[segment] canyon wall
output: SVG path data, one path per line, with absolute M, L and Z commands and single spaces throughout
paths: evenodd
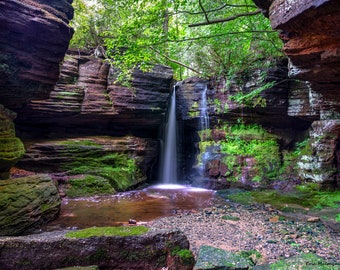
M 15 179 L 3 180 L 9 178 L 11 168 L 26 153 L 22 140 L 16 137 L 15 127 L 13 122 L 17 115 L 17 110 L 23 107 L 33 98 L 46 98 L 59 78 L 59 65 L 64 56 L 73 33 L 69 23 L 73 16 L 72 0 L 53 1 L 37 0 L 0 0 L 0 7 L 0 181 L 1 198 L 0 207 L 0 235 L 13 235 L 26 232 L 56 218 L 60 209 L 60 197 L 56 185 L 48 175 L 29 175 Z
M 340 147 L 339 143 L 340 133 L 340 97 L 339 93 L 340 87 L 339 81 L 340 69 L 340 2 L 336 0 L 305 0 L 299 1 L 277 0 L 268 1 L 254 0 L 269 18 L 273 29 L 278 30 L 280 37 L 284 43 L 284 51 L 289 59 L 289 74 L 291 78 L 307 81 L 309 86 L 308 92 L 299 94 L 310 97 L 303 103 L 302 107 L 308 107 L 313 110 L 314 121 L 310 129 L 310 136 L 313 155 L 306 155 L 300 165 L 304 170 L 302 176 L 310 181 L 325 182 L 337 182 L 339 187 L 339 161 Z M 310 117 L 310 113 L 306 115 L 301 111 L 299 117 Z

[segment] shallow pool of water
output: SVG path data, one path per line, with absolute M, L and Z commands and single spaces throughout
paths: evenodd
M 145 222 L 153 220 L 160 217 L 169 216 L 180 210 L 190 210 L 208 207 L 213 201 L 215 192 L 211 190 L 177 185 L 157 185 L 141 190 L 121 193 L 109 196 L 101 196 L 72 199 L 63 199 L 59 218 L 47 225 L 46 230 L 65 228 L 83 228 L 95 226 L 117 226 L 128 223 L 130 218 L 139 222 Z

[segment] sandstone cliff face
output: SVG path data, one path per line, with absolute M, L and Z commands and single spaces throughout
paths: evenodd
M 13 121 L 16 116 L 16 111 L 33 98 L 47 97 L 53 86 L 59 77 L 59 64 L 63 59 L 73 32 L 68 24 L 73 15 L 72 0 L 51 1 L 43 0 L 0 0 L 0 143 L 0 179 L 7 179 L 9 175 L 9 170 L 23 155 L 25 151 L 23 144 L 16 135 Z M 1 228 L 1 235 L 19 234 L 52 220 L 58 215 L 60 204 L 60 198 L 57 188 L 49 176 L 30 176 L 25 178 L 2 180 L 0 184 L 1 200 L 0 212 Z
M 23 147 L 21 142 L 15 136 L 14 125 L 10 122 L 14 120 L 15 113 L 10 113 L 8 109 L 15 110 L 20 107 L 33 97 L 37 98 L 47 96 L 52 88 L 52 85 L 59 79 L 59 64 L 63 58 L 73 31 L 68 24 L 69 20 L 73 18 L 73 9 L 71 5 L 71 1 L 59 1 L 51 4 L 50 1 L 29 1 L 7 0 L 0 2 L 0 99 L 1 106 L 0 115 L 0 120 L 1 140 L 7 142 L 1 144 L 0 154 L 1 158 L 0 173 L 1 177 L 8 176 L 8 170 L 23 153 Z
M 24 108 L 20 112 L 17 120 L 18 128 L 24 136 L 29 133 L 34 136 L 43 133 L 47 137 L 57 133 L 64 134 L 66 130 L 71 130 L 73 134 L 79 133 L 84 134 L 101 134 L 120 135 L 133 134 L 144 137 L 156 137 L 166 111 L 166 105 L 172 85 L 172 72 L 169 68 L 162 66 L 156 66 L 151 72 L 143 72 L 136 70 L 133 74 L 132 87 L 131 89 L 115 84 L 114 69 L 101 59 L 89 55 L 84 52 L 70 52 L 65 58 L 62 66 L 60 79 L 47 99 L 33 100 Z M 38 127 L 35 134 L 32 126 Z M 24 133 L 27 127 L 28 132 Z
M 304 91 L 295 91 L 292 95 L 298 98 L 291 102 L 289 114 L 295 116 L 311 118 L 317 121 L 311 128 L 310 133 L 314 155 L 307 158 L 309 166 L 303 166 L 302 175 L 315 182 L 339 182 L 338 160 L 339 144 L 339 131 L 340 106 L 339 86 L 340 64 L 340 34 L 339 30 L 340 20 L 340 2 L 336 0 L 323 0 L 319 1 L 313 0 L 292 1 L 284 0 L 253 0 L 261 8 L 269 18 L 274 29 L 278 30 L 281 38 L 284 42 L 284 50 L 290 61 L 289 71 L 290 77 L 308 81 L 308 89 Z M 326 148 L 330 155 L 325 162 L 324 157 L 324 152 Z M 312 178 L 311 167 L 317 170 L 316 176 Z M 321 132 L 320 126 L 327 127 Z M 334 138 L 329 140 L 323 138 Z M 303 96 L 308 97 L 303 100 Z
M 5 1 L 0 1 L 0 7 L 1 11 L 0 18 L 0 56 L 1 60 L 0 75 L 0 98 L 3 105 L 12 108 L 20 106 L 28 100 L 33 97 L 37 98 L 47 96 L 52 85 L 58 80 L 59 74 L 59 64 L 63 58 L 67 49 L 70 38 L 72 37 L 73 31 L 68 24 L 69 20 L 73 18 L 73 9 L 71 5 L 71 1 L 60 1 L 51 5 L 50 1 L 7 0 Z

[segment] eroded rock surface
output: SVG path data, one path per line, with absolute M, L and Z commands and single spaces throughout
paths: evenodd
M 11 109 L 19 107 L 33 97 L 38 98 L 47 97 L 53 85 L 59 79 L 59 64 L 62 60 L 64 56 L 73 33 L 73 31 L 68 24 L 73 15 L 72 1 L 60 1 L 53 3 L 49 1 L 11 0 L 0 1 L 0 58 L 2 64 L 0 68 L 0 99 L 2 104 Z
M 306 81 L 308 88 L 304 90 L 296 83 L 296 88 L 292 92 L 289 108 L 289 115 L 307 118 L 314 121 L 310 134 L 312 138 L 311 142 L 314 153 L 303 157 L 302 168 L 303 174 L 306 179 L 316 182 L 333 182 L 334 186 L 339 186 L 338 165 L 339 141 L 338 122 L 340 115 L 339 81 L 340 69 L 340 2 L 336 0 L 303 0 L 299 1 L 277 0 L 253 0 L 269 18 L 273 28 L 279 31 L 280 37 L 284 43 L 284 51 L 290 60 L 289 73 L 290 77 Z M 321 132 L 320 126 L 328 126 L 325 130 Z M 329 132 L 331 130 L 337 132 Z M 326 139 L 330 137 L 334 139 Z
M 0 206 L 0 235 L 17 235 L 28 232 L 37 227 L 55 219 L 59 212 L 61 200 L 56 186 L 48 175 L 34 175 L 21 178 L 0 181 L 0 191 L 1 195 Z M 5 269 L 10 269 L 1 267 L 1 263 L 0 262 L 0 268 Z
M 20 113 L 17 121 L 19 129 L 25 137 L 29 132 L 34 134 L 32 126 L 37 127 L 37 133 L 52 137 L 58 134 L 62 135 L 72 129 L 72 134 L 112 134 L 120 136 L 131 133 L 139 136 L 156 138 L 158 130 L 166 113 L 166 105 L 172 85 L 172 70 L 163 66 L 156 66 L 151 72 L 134 71 L 130 89 L 115 83 L 114 69 L 103 60 L 90 55 L 85 52 L 70 52 L 65 58 L 62 66 L 60 79 L 47 99 L 32 100 Z
M 102 177 L 109 180 L 111 184 L 116 191 L 126 190 L 144 182 L 148 177 L 151 178 L 152 170 L 153 166 L 157 163 L 158 149 L 158 142 L 155 140 L 130 136 L 119 137 L 99 136 L 91 136 L 67 139 L 51 140 L 36 142 L 28 146 L 26 154 L 16 166 L 31 171 L 48 173 L 54 175 L 56 180 L 66 181 L 70 175 L 91 175 L 98 178 L 98 182 Z

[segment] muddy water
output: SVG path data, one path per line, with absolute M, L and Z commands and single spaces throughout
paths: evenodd
M 158 186 L 153 186 L 143 190 L 120 193 L 116 195 L 73 199 L 64 199 L 62 203 L 61 212 L 59 218 L 48 225 L 46 229 L 48 230 L 64 228 L 83 228 L 95 226 L 117 226 L 128 223 L 130 218 L 139 222 L 146 222 L 160 217 L 169 216 L 179 210 L 188 210 L 197 209 L 209 206 L 212 202 L 214 197 L 214 191 L 204 189 L 187 187 L 178 185 L 160 185 Z

